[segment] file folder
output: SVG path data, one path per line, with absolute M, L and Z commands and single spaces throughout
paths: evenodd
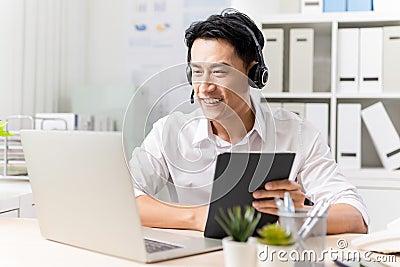
M 359 88 L 360 93 L 378 93 L 382 92 L 382 65 L 383 35 L 383 31 L 382 27 L 377 27 L 373 28 L 361 28 L 360 31 L 360 84 Z
M 323 1 L 321 0 L 301 0 L 301 13 L 311 14 L 318 13 L 322 13 L 323 7 Z
M 329 105 L 326 103 L 306 103 L 305 106 L 305 118 L 309 121 L 320 131 L 321 135 L 326 142 L 328 142 L 329 134 Z
M 95 115 L 94 118 L 94 123 L 93 127 L 95 131 L 114 131 L 114 121 L 110 117 L 103 115 Z
M 288 102 L 290 103 L 285 102 L 281 104 L 283 108 L 296 114 L 302 118 L 305 118 L 305 104 L 303 103 L 298 103 Z
M 338 93 L 358 93 L 359 56 L 359 28 L 346 28 L 344 29 L 338 29 L 338 78 L 337 84 L 338 88 Z
M 379 102 L 362 110 L 362 118 L 365 125 L 370 135 L 379 157 L 384 167 L 389 170 L 394 170 L 400 168 L 400 139 L 398 134 L 382 102 Z
M 383 43 L 383 91 L 386 93 L 400 93 L 400 77 L 399 73 L 400 51 L 400 26 L 389 26 L 383 28 L 383 34 L 384 38 Z
M 269 69 L 269 78 L 267 83 L 263 90 L 264 93 L 279 93 L 283 92 L 283 79 L 284 43 L 284 29 L 264 29 L 263 34 L 265 39 L 265 43 L 263 51 L 264 58 L 267 65 Z
M 314 30 L 311 28 L 300 28 L 296 29 L 291 29 L 290 32 L 289 67 L 289 92 L 296 93 L 311 93 L 313 90 L 313 72 L 314 50 Z
M 361 110 L 361 104 L 338 104 L 338 108 L 337 143 L 337 154 L 339 167 L 342 169 L 361 169 L 361 118 L 360 114 Z
M 77 130 L 94 130 L 94 119 L 92 115 L 82 114 L 78 114 L 76 120 L 77 118 Z
M 373 6 L 372 1 L 374 0 L 347 0 L 347 11 L 369 11 L 373 10 Z
M 324 0 L 323 3 L 323 11 L 326 12 L 345 12 L 346 10 L 346 0 Z

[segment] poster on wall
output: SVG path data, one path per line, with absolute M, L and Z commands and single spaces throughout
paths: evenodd
M 128 55 L 127 62 L 131 83 L 137 87 L 152 76 L 166 68 L 179 64 L 185 63 L 186 59 L 186 49 L 184 41 L 184 31 L 192 22 L 204 19 L 212 14 L 219 13 L 225 8 L 230 7 L 231 0 L 207 0 L 203 1 L 193 0 L 129 0 L 127 9 L 128 15 Z

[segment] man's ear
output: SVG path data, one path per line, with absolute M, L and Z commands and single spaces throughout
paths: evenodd
M 253 61 L 249 63 L 246 68 L 246 74 L 248 77 L 250 69 L 255 65 L 258 63 L 255 61 Z

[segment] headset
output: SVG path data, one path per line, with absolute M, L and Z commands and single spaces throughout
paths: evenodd
M 246 25 L 234 22 L 239 27 L 244 27 L 251 35 L 256 47 L 256 56 L 257 62 L 249 71 L 248 78 L 248 82 L 251 87 L 261 89 L 267 84 L 268 78 L 268 69 L 265 63 L 261 47 L 253 31 Z M 187 79 L 190 85 L 192 85 L 192 70 L 188 61 L 188 65 L 186 67 L 186 73 Z M 193 105 L 194 101 L 194 89 L 192 89 L 190 101 Z

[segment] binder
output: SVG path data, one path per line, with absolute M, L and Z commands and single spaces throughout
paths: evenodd
M 94 130 L 94 120 L 93 116 L 84 114 L 78 114 L 76 120 L 77 118 L 77 130 Z
M 313 124 L 321 133 L 321 135 L 326 142 L 328 142 L 329 138 L 329 104 L 325 103 L 306 103 L 305 106 L 305 118 Z
M 283 92 L 283 79 L 284 43 L 284 29 L 264 29 L 263 34 L 265 39 L 265 43 L 263 51 L 264 59 L 269 69 L 269 78 L 267 83 L 263 90 L 263 93 L 279 93 Z
M 366 108 L 362 110 L 362 113 L 361 113 L 363 121 L 370 135 L 379 157 L 384 167 L 389 170 L 394 170 L 400 167 L 400 139 L 398 134 L 385 108 L 381 102 L 377 102 L 377 103 Z
M 323 11 L 326 12 L 345 12 L 346 10 L 346 0 L 324 0 L 323 3 Z
M 93 124 L 94 131 L 114 131 L 114 122 L 110 117 L 103 115 L 95 115 L 94 118 L 94 126 Z
M 382 92 L 382 65 L 383 35 L 383 31 L 382 27 L 377 27 L 373 28 L 360 28 L 360 89 L 360 93 L 378 93 Z
M 296 114 L 302 118 L 305 118 L 305 104 L 303 103 L 294 103 L 292 102 L 286 103 L 285 102 L 281 104 L 283 108 Z
M 359 80 L 358 76 L 359 70 L 359 33 L 361 31 L 357 28 L 347 28 L 343 29 L 338 29 L 338 76 L 337 87 L 338 93 L 358 93 L 358 84 Z
M 314 50 L 314 30 L 311 28 L 299 28 L 295 29 L 291 29 L 290 32 L 289 77 L 289 92 L 296 93 L 311 93 L 313 90 L 313 72 Z
M 322 13 L 323 7 L 323 5 L 322 0 L 301 0 L 301 13 L 312 14 L 318 13 Z
M 400 26 L 390 26 L 386 27 L 383 27 L 383 89 L 384 93 L 400 93 L 400 78 L 399 74 L 398 65 L 400 61 Z
M 361 110 L 361 104 L 338 104 L 338 108 L 337 143 L 337 154 L 339 167 L 342 169 L 361 169 L 361 118 L 360 114 Z
M 373 6 L 372 1 L 374 0 L 347 0 L 347 11 L 369 11 L 373 10 Z

